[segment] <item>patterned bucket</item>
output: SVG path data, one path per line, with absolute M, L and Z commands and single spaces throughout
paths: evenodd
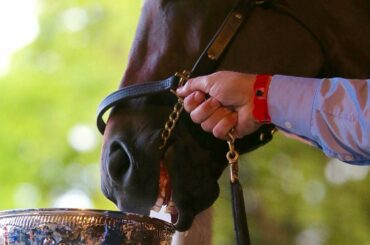
M 140 215 L 111 211 L 96 210 L 74 209 L 28 209 L 26 210 L 18 210 L 4 211 L 0 212 L 0 245 L 52 245 L 56 244 L 63 245 L 120 245 L 127 244 L 144 245 L 148 244 L 171 245 L 172 236 L 175 231 L 172 225 L 161 220 Z

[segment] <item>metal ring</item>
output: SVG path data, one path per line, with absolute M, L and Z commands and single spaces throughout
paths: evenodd
M 228 151 L 226 155 L 226 157 L 229 162 L 229 163 L 233 163 L 237 162 L 238 158 L 239 158 L 239 154 L 235 151 Z

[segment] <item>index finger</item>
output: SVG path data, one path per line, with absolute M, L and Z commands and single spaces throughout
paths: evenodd
M 200 91 L 206 94 L 208 94 L 211 86 L 211 82 L 206 76 L 203 76 L 194 78 L 188 80 L 184 86 L 177 89 L 176 91 L 179 96 L 184 97 L 185 97 L 196 91 Z

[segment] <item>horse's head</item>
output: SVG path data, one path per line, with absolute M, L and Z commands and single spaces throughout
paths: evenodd
M 169 93 L 155 95 L 132 99 L 115 107 L 109 118 L 104 136 L 104 144 L 102 152 L 102 189 L 105 195 L 123 211 L 147 214 L 156 203 L 159 189 L 160 164 L 162 160 L 169 171 L 172 187 L 172 198 L 178 211 L 177 230 L 184 230 L 189 228 L 195 215 L 210 206 L 218 196 L 219 190 L 217 180 L 226 166 L 226 144 L 205 132 L 198 126 L 192 123 L 188 115 L 183 113 L 165 150 L 158 150 L 161 143 L 160 133 L 177 98 Z M 155 1 L 144 1 L 141 17 L 125 74 L 120 87 L 144 82 L 164 79 L 183 69 L 190 68 L 222 22 L 234 2 L 218 0 L 208 1 L 190 0 L 186 1 L 154 0 Z M 223 64 L 223 68 L 243 71 L 258 72 L 285 71 L 287 61 L 280 58 L 286 57 L 290 46 L 280 46 L 274 59 L 283 61 L 273 63 L 273 59 L 264 55 L 272 49 L 268 44 L 257 49 L 252 45 L 247 47 L 244 43 L 248 37 L 242 37 L 236 45 L 240 48 L 245 47 L 251 56 L 264 58 L 264 69 L 254 63 L 256 59 L 245 59 L 243 54 L 234 48 Z M 318 45 L 314 46 L 299 58 L 311 59 L 311 66 L 303 64 L 296 69 L 297 73 L 306 74 L 317 72 L 319 60 L 314 52 L 319 52 Z M 242 152 L 248 151 L 259 145 L 259 133 L 243 138 L 244 142 Z M 312 38 L 297 27 L 296 35 L 313 43 Z M 294 22 L 287 20 L 286 24 L 289 32 Z M 297 62 L 293 60 L 289 67 L 296 67 Z M 269 22 L 274 22 L 274 18 L 268 17 Z M 280 33 L 275 31 L 278 40 Z M 268 28 L 263 24 L 260 29 Z M 235 64 L 238 59 L 244 61 Z
M 217 180 L 225 167 L 225 148 L 224 143 L 213 139 L 211 135 L 204 133 L 201 128 L 193 124 L 187 115 L 183 113 L 168 144 L 167 149 L 159 150 L 161 143 L 160 133 L 176 101 L 176 97 L 168 92 L 154 96 L 147 96 L 131 100 L 114 108 L 107 123 L 102 154 L 102 187 L 104 194 L 118 206 L 122 211 L 148 214 L 150 210 L 156 203 L 159 189 L 160 161 L 163 161 L 169 171 L 172 189 L 172 199 L 176 206 L 179 216 L 177 223 L 177 229 L 182 230 L 189 228 L 195 215 L 210 206 L 218 196 L 219 190 Z M 226 13 L 220 9 L 219 18 L 211 20 L 208 13 L 201 12 L 205 7 L 206 2 L 202 1 L 145 1 L 126 72 L 120 87 L 134 84 L 163 79 L 172 75 L 176 72 L 192 66 L 201 50 Z

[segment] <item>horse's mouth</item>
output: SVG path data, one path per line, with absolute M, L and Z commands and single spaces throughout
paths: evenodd
M 175 203 L 172 199 L 172 189 L 170 176 L 168 172 L 168 170 L 164 162 L 164 160 L 161 160 L 160 167 L 159 185 L 158 189 L 158 193 L 156 202 L 152 208 L 153 211 L 158 212 L 164 207 L 165 209 L 165 213 L 167 213 L 171 215 L 171 222 L 175 224 L 178 218 L 178 210 L 176 207 Z
M 169 170 L 172 166 L 173 163 L 174 149 L 173 145 L 167 149 L 165 154 L 161 160 L 160 165 L 160 172 L 158 188 L 158 193 L 156 202 L 152 208 L 153 211 L 158 212 L 163 208 L 165 213 L 170 214 L 171 218 L 171 221 L 174 225 L 177 230 L 182 231 L 189 229 L 193 219 L 192 215 L 183 215 L 190 212 L 183 212 L 186 211 L 182 208 L 179 208 L 176 204 L 176 200 L 173 199 L 173 193 L 174 191 L 172 183 L 169 172 Z
M 172 187 L 170 175 L 168 170 L 169 166 L 172 162 L 173 157 L 173 146 L 170 146 L 166 151 L 165 155 L 162 158 L 160 162 L 160 172 L 158 184 L 158 193 L 156 202 L 152 208 L 153 211 L 158 212 L 164 207 L 165 213 L 171 214 L 171 222 L 176 224 L 178 217 L 178 210 L 176 207 L 175 203 L 172 199 Z

